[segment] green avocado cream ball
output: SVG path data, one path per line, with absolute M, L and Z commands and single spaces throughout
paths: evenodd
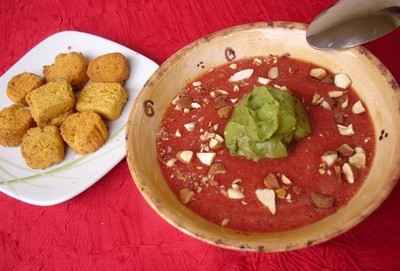
M 232 155 L 239 155 L 255 161 L 264 158 L 282 158 L 288 155 L 287 146 L 294 140 L 299 140 L 305 137 L 311 133 L 311 128 L 307 114 L 301 102 L 288 91 L 269 87 L 254 87 L 250 94 L 244 96 L 241 100 L 235 107 L 231 118 L 227 124 L 224 133 L 226 145 Z

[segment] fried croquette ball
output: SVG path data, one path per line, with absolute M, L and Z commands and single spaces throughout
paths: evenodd
M 23 137 L 27 130 L 33 126 L 34 124 L 30 111 L 26 108 L 20 105 L 13 105 L 8 107 L 4 108 L 0 111 L 0 145 L 11 147 L 20 145 Z
M 31 73 L 25 72 L 14 76 L 8 83 L 7 88 L 7 95 L 14 103 L 26 105 L 25 96 L 33 90 L 39 87 L 44 84 L 44 79 L 38 75 Z
M 60 79 L 64 79 L 73 86 L 81 86 L 88 81 L 87 73 L 88 61 L 82 53 L 76 52 L 72 52 L 68 53 L 61 53 L 56 56 L 54 64 L 43 66 L 43 73 L 45 77 L 48 82 L 53 81 Z
M 127 101 L 128 96 L 126 90 L 118 83 L 89 82 L 83 89 L 80 94 L 78 98 L 77 106 L 76 107 L 77 111 L 82 112 L 93 111 L 99 114 L 105 118 L 109 120 L 114 120 L 118 118 L 121 114 L 123 108 Z
M 90 62 L 88 67 L 87 74 L 91 81 L 98 82 L 122 82 L 128 79 L 129 75 L 129 66 L 128 61 L 125 56 L 120 53 L 111 53 L 103 55 L 97 57 Z
M 22 155 L 26 162 L 29 167 L 35 169 L 43 169 L 60 162 L 64 159 L 65 153 L 65 146 L 63 141 L 60 135 L 59 129 L 54 126 L 46 126 L 44 127 L 37 127 L 29 129 L 28 131 L 22 139 L 21 150 Z
M 106 141 L 108 137 L 108 130 L 106 125 L 102 119 L 97 113 L 91 112 L 85 112 L 79 113 L 79 112 L 71 115 L 65 120 L 61 126 L 61 135 L 64 140 L 73 150 L 79 154 L 85 154 L 93 152 L 99 149 Z
M 45 126 L 51 122 L 51 120 L 56 118 L 70 111 L 74 108 L 75 102 L 75 97 L 71 85 L 64 80 L 60 80 L 58 81 L 50 82 L 34 90 L 28 94 L 26 98 L 27 102 L 30 107 L 33 118 L 36 122 L 38 126 Z

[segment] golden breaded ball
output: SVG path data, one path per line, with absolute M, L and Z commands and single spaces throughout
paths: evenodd
M 89 82 L 83 89 L 80 94 L 78 98 L 76 109 L 81 112 L 93 111 L 101 115 L 105 118 L 109 120 L 114 120 L 118 118 L 121 114 L 123 108 L 127 101 L 128 95 L 124 88 L 118 83 L 109 83 L 93 82 Z
M 76 152 L 80 154 L 85 154 L 93 152 L 100 148 L 106 141 L 108 137 L 108 130 L 106 125 L 102 119 L 99 115 L 93 112 L 84 112 L 82 113 L 75 113 L 71 115 L 65 120 L 61 126 L 61 134 L 65 142 Z
M 38 75 L 31 73 L 26 72 L 13 76 L 8 83 L 7 90 L 7 94 L 10 99 L 15 103 L 26 105 L 25 96 L 33 90 L 39 87 L 44 84 L 44 79 Z
M 128 79 L 129 75 L 129 65 L 127 60 L 123 54 L 119 53 L 111 53 L 103 55 L 97 57 L 90 62 L 88 67 L 87 74 L 91 81 L 98 82 L 122 82 Z
M 50 82 L 34 90 L 28 94 L 26 98 L 27 102 L 30 107 L 32 115 L 38 126 L 44 126 L 49 124 L 51 120 L 56 118 L 70 111 L 74 108 L 75 102 L 75 97 L 71 85 L 64 80 L 60 80 L 58 81 Z
M 30 127 L 32 127 L 34 124 L 30 111 L 26 108 L 20 105 L 14 105 L 4 108 L 0 112 L 0 145 L 7 146 L 18 146 L 21 142 L 24 135 Z
M 68 53 L 62 53 L 57 55 L 55 59 L 55 63 L 50 65 L 43 66 L 43 73 L 45 77 L 48 82 L 53 81 L 60 79 L 64 79 L 73 86 L 81 86 L 88 81 L 87 73 L 88 61 L 82 53 L 76 52 L 72 52 Z
M 60 162 L 64 159 L 65 153 L 65 146 L 63 141 L 60 135 L 59 129 L 54 126 L 46 126 L 44 127 L 37 127 L 29 129 L 23 138 L 21 146 L 21 151 L 22 155 L 26 162 L 29 167 L 35 169 L 43 169 Z

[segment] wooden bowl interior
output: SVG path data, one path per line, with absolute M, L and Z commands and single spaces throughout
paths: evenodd
M 399 175 L 398 165 L 400 161 L 400 138 L 399 89 L 394 79 L 382 64 L 363 47 L 345 51 L 317 51 L 306 44 L 304 25 L 295 23 L 275 23 L 271 24 L 259 23 L 250 25 L 241 26 L 222 31 L 197 41 L 179 51 L 164 63 L 148 82 L 137 99 L 131 113 L 128 125 L 128 161 L 134 180 L 148 202 L 164 219 L 181 230 L 204 241 L 228 248 L 264 251 L 282 251 L 304 247 L 327 240 L 349 229 L 358 223 L 380 205 L 392 189 Z M 341 208 L 335 213 L 315 223 L 289 231 L 269 233 L 249 233 L 236 231 L 221 227 L 205 220 L 181 204 L 169 188 L 161 173 L 156 156 L 156 135 L 163 115 L 170 102 L 185 85 L 210 68 L 227 63 L 224 50 L 228 47 L 233 48 L 237 59 L 273 54 L 280 55 L 287 53 L 292 57 L 311 62 L 327 68 L 333 72 L 346 72 L 352 79 L 354 88 L 367 107 L 374 123 L 376 142 L 376 152 L 369 175 L 358 192 L 347 205 Z M 145 101 L 152 101 L 154 113 L 151 117 L 144 114 L 144 105 Z M 382 141 L 378 139 L 382 129 L 390 135 Z M 196 65 L 202 61 L 205 66 L 204 70 Z

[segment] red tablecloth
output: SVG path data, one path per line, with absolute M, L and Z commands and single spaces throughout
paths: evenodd
M 216 248 L 193 239 L 179 232 L 165 222 L 146 204 L 133 183 L 124 160 L 94 186 L 74 199 L 54 207 L 34 207 L 0 194 L 0 270 L 171 270 L 352 270 L 400 270 L 400 220 L 399 216 L 400 192 L 399 186 L 375 213 L 351 231 L 327 243 L 294 252 L 269 254 L 257 253 L 242 253 Z M 28 50 L 47 36 L 61 30 L 74 29 L 99 35 L 133 48 L 160 63 L 181 47 L 206 34 L 234 25 L 265 20 L 284 20 L 308 22 L 322 10 L 332 4 L 333 0 L 239 0 L 165 1 L 158 0 L 124 1 L 71 0 L 45 1 L 26 1 L 0 0 L 0 74 L 4 72 Z M 398 31 L 368 46 L 392 72 L 400 80 L 400 32 Z

